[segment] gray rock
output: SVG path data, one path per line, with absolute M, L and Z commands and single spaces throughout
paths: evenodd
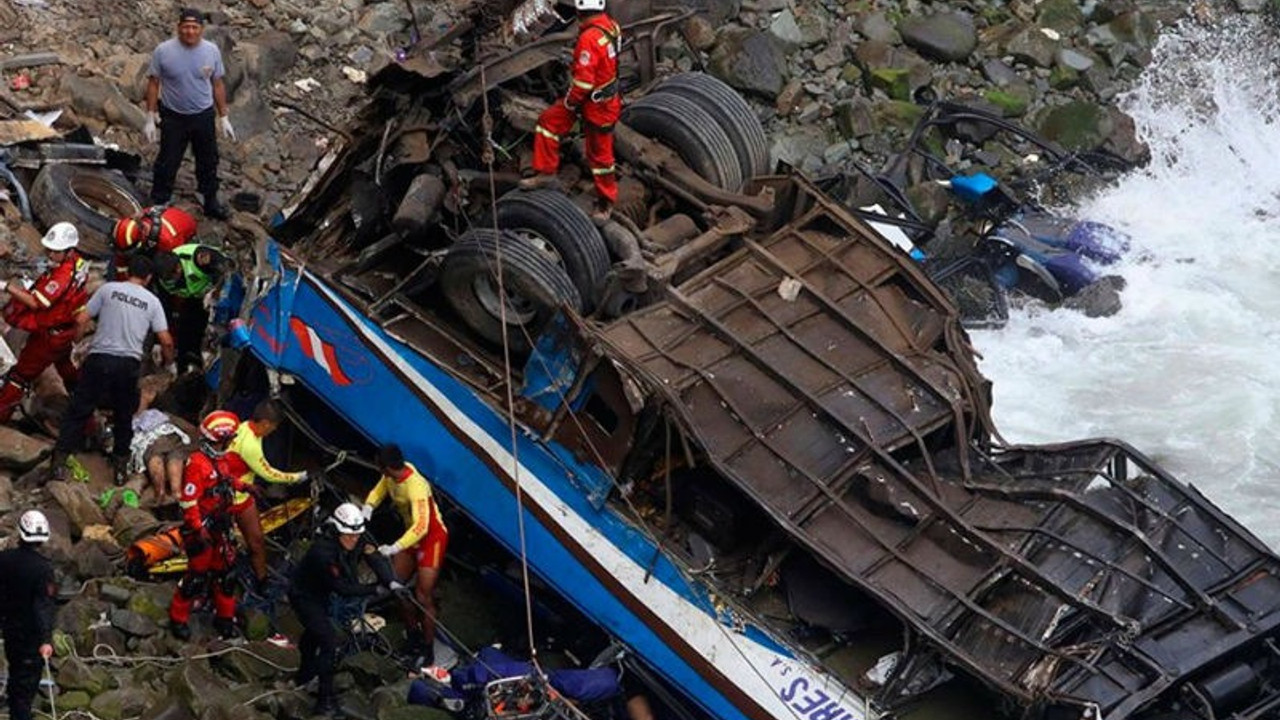
M 74 73 L 63 73 L 61 91 L 70 97 L 70 105 L 79 115 L 106 120 L 113 124 L 141 129 L 145 121 L 145 115 L 139 107 L 123 95 L 114 81 L 106 77 L 82 77 Z
M 1041 0 L 1036 9 L 1036 21 L 1040 26 L 1054 29 L 1065 35 L 1073 34 L 1079 30 L 1084 23 L 1084 14 L 1077 0 Z
M 93 698 L 89 707 L 92 713 L 103 720 L 122 720 L 139 716 L 142 711 L 146 710 L 155 702 L 152 695 L 135 687 L 109 690 Z
M 776 42 L 768 35 L 758 31 L 739 28 L 728 28 L 720 33 L 717 43 L 709 59 L 708 68 L 711 73 L 741 91 L 761 96 L 771 100 L 777 97 L 787 79 L 786 56 Z
M 915 49 L 925 56 L 945 62 L 960 61 L 966 59 L 977 46 L 977 34 L 972 18 L 965 14 L 954 12 L 943 12 L 931 15 L 907 17 L 897 26 L 905 44 Z
M 912 51 L 904 48 L 889 46 L 882 43 L 868 41 L 859 45 L 855 52 L 855 57 L 869 73 L 868 81 L 872 87 L 880 89 L 891 99 L 906 101 L 910 100 L 916 91 L 930 82 L 933 76 L 931 64 Z
M 378 37 L 404 30 L 409 25 L 409 20 L 402 3 L 388 2 L 371 5 L 367 7 L 355 25 L 363 32 Z
M 855 24 L 855 29 L 862 35 L 869 40 L 891 45 L 899 43 L 902 39 L 897 29 L 887 18 L 883 12 L 875 12 L 860 17 Z
M 1004 52 L 1014 57 L 1017 61 L 1040 67 L 1051 67 L 1056 53 L 1060 44 L 1049 37 L 1038 28 L 1029 26 L 1012 35 L 1004 46 Z
M 799 166 L 808 158 L 820 158 L 831 141 L 824 129 L 816 125 L 800 125 L 787 128 L 772 137 L 771 157 L 794 166 Z
M 836 128 L 844 139 L 863 138 L 875 131 L 875 126 L 870 101 L 861 97 L 839 102 L 834 106 L 834 117 Z
M 62 690 L 82 690 L 92 697 L 116 686 L 115 680 L 105 669 L 91 666 L 78 658 L 73 657 L 62 660 L 57 669 L 57 683 Z
M 14 509 L 13 496 L 13 483 L 11 478 L 7 475 L 0 474 L 0 514 L 10 512 Z
M 78 537 L 87 526 L 107 524 L 103 516 L 97 502 L 85 484 L 55 481 L 50 483 L 45 487 L 66 514 L 70 522 L 73 536 Z
M 1067 68 L 1079 72 L 1084 72 L 1093 66 L 1095 62 L 1094 58 L 1082 51 L 1067 47 L 1059 49 L 1056 58 L 1056 62 L 1057 66 Z
M 846 61 L 847 57 L 844 45 L 839 43 L 832 43 L 814 55 L 812 61 L 815 70 L 822 72 L 834 67 L 840 66 Z
M 248 74 L 261 85 L 269 85 L 277 81 L 297 64 L 298 53 L 297 45 L 289 33 L 275 30 L 268 30 L 245 41 L 241 46 Z
M 982 67 L 983 74 L 989 82 L 999 87 L 1006 86 L 1023 80 L 1014 69 L 999 59 L 993 58 L 989 58 L 983 62 Z
M 1122 307 L 1120 292 L 1124 289 L 1125 283 L 1123 278 L 1119 276 L 1104 276 L 1064 301 L 1063 307 L 1074 309 L 1083 313 L 1088 317 L 1103 317 L 1115 315 Z
M 115 584 L 110 582 L 103 582 L 98 589 L 98 595 L 103 600 L 118 605 L 123 605 L 130 600 L 132 594 L 132 590 Z
M 115 564 L 110 554 L 114 549 L 106 547 L 104 543 L 100 541 L 85 540 L 76 544 L 75 551 L 72 557 L 74 561 L 75 575 L 78 580 L 86 580 L 99 577 L 110 577 L 115 571 Z
M 141 614 L 125 609 L 115 609 L 110 614 L 109 618 L 113 627 L 130 636 L 139 637 L 146 637 L 156 634 L 159 630 L 157 624 L 149 618 Z

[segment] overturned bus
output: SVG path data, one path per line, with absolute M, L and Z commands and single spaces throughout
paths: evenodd
M 623 195 L 613 221 L 599 229 L 589 221 L 590 179 L 567 161 L 560 191 L 515 188 L 538 112 L 565 87 L 562 53 L 573 36 L 551 5 L 527 5 L 498 25 L 475 17 L 373 77 L 368 103 L 273 231 L 241 314 L 251 332 L 238 362 L 266 369 L 286 398 L 324 408 L 325 418 L 372 442 L 396 442 L 447 498 L 677 693 L 703 718 L 839 720 L 900 715 L 1101 720 L 1270 718 L 1280 706 L 1280 560 L 1260 541 L 1197 492 L 1121 441 L 1093 440 L 1046 447 L 1004 445 L 989 417 L 990 395 L 953 304 L 907 255 L 799 176 L 771 174 L 761 126 L 741 97 L 707 74 L 656 75 L 655 48 L 683 17 L 673 12 L 624 21 L 627 108 L 617 132 Z M 972 700 L 912 710 L 955 691 Z

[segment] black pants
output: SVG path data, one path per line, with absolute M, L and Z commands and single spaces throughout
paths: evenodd
M 69 454 L 82 449 L 85 422 L 104 401 L 113 414 L 113 454 L 116 459 L 128 457 L 132 434 L 132 419 L 138 408 L 140 400 L 139 380 L 141 361 L 133 358 L 102 354 L 89 354 L 82 367 L 79 380 L 67 411 L 62 420 L 59 435 L 55 445 L 55 452 Z
M 5 643 L 5 653 L 8 669 L 7 691 L 9 716 L 11 720 L 33 720 L 32 705 L 38 690 L 43 667 L 43 662 L 38 653 L 39 641 L 24 634 L 6 628 L 4 635 Z
M 334 669 L 337 646 L 337 635 L 326 604 L 314 599 L 290 594 L 290 602 L 304 630 L 299 642 L 300 662 L 297 681 L 304 683 L 315 677 L 319 678 L 318 698 L 334 698 Z
M 172 196 L 176 175 L 189 143 L 195 159 L 195 171 L 198 191 L 203 195 L 206 205 L 217 193 L 219 184 L 217 173 L 219 158 L 215 126 L 216 116 L 215 109 L 211 107 L 203 112 L 189 115 L 177 113 L 161 105 L 159 109 L 160 120 L 160 146 L 153 168 L 153 182 L 150 197 L 152 204 L 167 204 Z
M 202 370 L 204 361 L 202 352 L 204 339 L 209 321 L 209 313 L 204 304 L 204 297 L 181 297 L 162 291 L 158 294 L 167 313 L 170 329 L 174 336 L 176 361 L 180 374 L 190 369 Z

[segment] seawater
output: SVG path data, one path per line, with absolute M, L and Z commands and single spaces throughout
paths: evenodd
M 1280 548 L 1280 101 L 1280 48 L 1275 29 L 1256 19 L 1239 18 L 1207 28 L 1188 23 L 1166 33 L 1158 44 L 1153 62 L 1119 103 L 1137 122 L 1140 137 L 1151 147 L 1153 162 L 1064 212 L 1114 225 L 1132 236 L 1133 249 L 1120 265 L 1105 270 L 1124 276 L 1123 308 L 1115 317 L 1097 318 L 1030 305 L 1017 309 L 1005 329 L 972 332 L 984 373 L 994 381 L 994 420 L 1006 439 L 1017 444 L 1108 436 L 1127 441 L 1200 490 L 1274 548 Z

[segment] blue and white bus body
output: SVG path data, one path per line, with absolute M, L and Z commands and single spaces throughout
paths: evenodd
M 251 352 L 272 370 L 297 379 L 372 442 L 397 442 L 411 461 L 477 525 L 515 554 L 523 553 L 535 573 L 708 714 L 722 720 L 862 720 L 872 715 L 864 698 L 760 630 L 746 625 L 703 587 L 689 580 L 658 548 L 653 538 L 591 499 L 592 492 L 612 482 L 599 468 L 577 461 L 565 448 L 518 428 L 513 449 L 508 418 L 457 378 L 390 334 L 329 287 L 321 277 L 294 266 L 284 266 L 278 282 L 253 305 L 248 323 Z M 523 545 L 516 507 L 523 507 Z

